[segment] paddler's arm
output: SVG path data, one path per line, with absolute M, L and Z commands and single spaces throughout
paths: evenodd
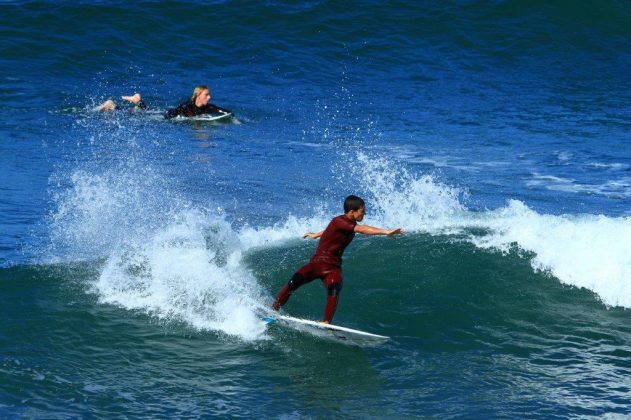
M 166 119 L 172 119 L 181 115 L 183 116 L 187 116 L 187 115 L 188 107 L 192 106 L 190 101 L 188 102 L 184 102 L 179 105 L 175 108 L 167 110 L 167 111 L 164 115 L 165 120 Z
M 406 234 L 402 228 L 388 229 L 384 229 L 370 226 L 366 225 L 361 225 L 357 224 L 354 228 L 355 233 L 360 233 L 366 235 L 389 235 L 387 236 L 401 235 Z
M 312 233 L 314 232 L 308 232 L 303 235 L 303 238 L 307 238 L 308 237 L 314 239 L 320 238 L 322 235 L 324 231 L 319 231 L 321 232 Z
M 227 109 L 217 106 L 213 104 L 209 104 L 213 109 L 213 113 L 218 113 L 227 115 L 228 114 L 232 114 L 233 116 L 233 112 Z

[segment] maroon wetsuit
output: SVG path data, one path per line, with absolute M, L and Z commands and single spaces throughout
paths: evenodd
M 328 294 L 324 317 L 324 321 L 328 322 L 332 320 L 338 301 L 338 296 L 342 287 L 342 275 L 341 268 L 343 252 L 353 239 L 355 234 L 354 229 L 357 224 L 345 215 L 341 215 L 332 220 L 322 234 L 315 254 L 307 264 L 299 269 L 285 286 L 280 291 L 273 305 L 273 309 L 278 310 L 286 303 L 292 292 L 301 286 L 317 278 L 321 279 L 327 289 Z

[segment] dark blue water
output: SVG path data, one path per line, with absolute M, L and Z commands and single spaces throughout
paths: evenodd
M 125 416 L 403 417 L 592 416 L 629 415 L 631 248 L 631 177 L 630 122 L 631 6 L 625 2 L 356 2 L 216 2 L 172 3 L 13 2 L 0 4 L 0 357 L 0 413 L 6 417 Z M 277 328 L 265 329 L 258 321 L 256 308 L 268 306 L 283 283 L 310 257 L 316 243 L 299 239 L 305 231 L 322 229 L 351 192 L 367 199 L 367 224 L 407 229 L 405 238 L 358 237 L 345 253 L 345 286 L 334 322 L 392 337 L 378 349 L 360 349 Z M 195 84 L 209 84 L 215 104 L 233 110 L 238 119 L 227 123 L 162 120 L 158 114 L 190 97 Z M 319 319 L 326 292 L 316 282 L 298 291 L 284 309 L 289 315 Z M 139 91 L 152 112 L 130 112 L 119 97 Z M 98 113 L 94 108 L 109 97 L 123 106 L 115 113 Z

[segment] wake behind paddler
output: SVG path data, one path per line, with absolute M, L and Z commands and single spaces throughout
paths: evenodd
M 190 100 L 183 102 L 175 108 L 169 109 L 164 115 L 165 119 L 170 119 L 178 117 L 183 117 L 187 118 L 203 116 L 213 116 L 221 118 L 235 117 L 232 111 L 220 107 L 210 103 L 211 95 L 210 89 L 205 85 L 197 85 L 194 90 Z M 121 99 L 128 102 L 132 105 L 131 111 L 141 111 L 149 109 L 138 92 L 133 95 L 129 96 L 122 96 Z M 113 100 L 109 99 L 95 109 L 98 112 L 104 112 L 119 110 L 120 108 Z
M 332 321 L 337 305 L 343 282 L 341 265 L 343 252 L 353 239 L 356 233 L 367 235 L 387 235 L 391 236 L 404 234 L 403 228 L 385 229 L 357 224 L 363 220 L 365 213 L 365 201 L 359 197 L 351 195 L 344 200 L 344 214 L 333 218 L 324 230 L 316 233 L 308 232 L 302 238 L 321 239 L 314 255 L 309 262 L 298 270 L 280 291 L 272 307 L 277 312 L 287 302 L 291 294 L 301 286 L 314 280 L 320 278 L 327 290 L 327 299 L 324 313 L 323 322 L 328 324 Z

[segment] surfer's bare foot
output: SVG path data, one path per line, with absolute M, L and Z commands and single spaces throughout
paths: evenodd
M 109 99 L 95 109 L 97 112 L 101 112 L 112 111 L 116 109 L 116 104 L 110 99 Z
M 141 102 L 141 97 L 140 93 L 135 93 L 134 95 L 130 96 L 123 96 L 121 97 L 122 99 L 137 105 L 138 104 Z

